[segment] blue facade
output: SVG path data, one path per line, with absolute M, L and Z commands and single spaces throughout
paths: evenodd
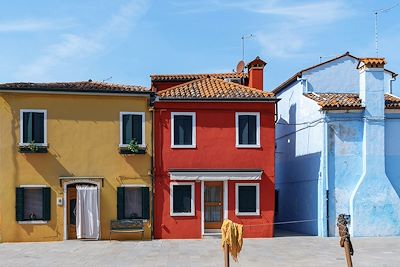
M 282 99 L 278 104 L 278 121 L 276 127 L 276 188 L 279 192 L 277 222 L 302 221 L 297 223 L 281 225 L 284 229 L 320 236 L 337 236 L 336 217 L 342 213 L 351 215 L 350 232 L 356 236 L 383 236 L 400 235 L 400 144 L 398 137 L 400 126 L 400 110 L 385 110 L 384 93 L 397 93 L 393 87 L 394 74 L 383 69 L 367 68 L 362 71 L 357 68 L 359 60 L 347 54 L 334 60 L 302 72 L 301 76 L 277 92 L 277 97 Z M 365 108 L 356 110 L 322 110 L 318 103 L 303 94 L 303 93 L 358 93 Z

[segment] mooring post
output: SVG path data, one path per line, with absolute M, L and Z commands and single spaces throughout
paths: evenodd
M 341 214 L 338 217 L 337 222 L 337 226 L 339 231 L 340 241 L 340 246 L 345 248 L 345 254 L 347 265 L 348 267 L 352 267 L 353 266 L 351 257 L 354 253 L 354 252 L 350 238 L 350 234 L 349 234 L 347 225 L 349 219 L 345 218 L 350 216 L 342 214 Z
M 229 267 L 230 266 L 229 257 L 229 247 L 227 243 L 225 241 L 224 248 L 224 257 L 225 267 Z

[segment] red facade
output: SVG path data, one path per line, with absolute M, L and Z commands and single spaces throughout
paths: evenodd
M 198 101 L 194 100 L 184 101 L 169 100 L 155 102 L 154 120 L 155 178 L 154 207 L 154 237 L 158 239 L 170 239 L 201 238 L 210 230 L 212 234 L 218 229 L 207 229 L 212 223 L 206 222 L 206 191 L 205 187 L 211 183 L 220 183 L 223 189 L 223 203 L 220 204 L 223 210 L 223 217 L 244 225 L 244 237 L 273 237 L 274 205 L 274 191 L 275 121 L 275 101 L 242 101 Z M 171 129 L 172 115 L 180 112 L 195 113 L 195 146 L 188 148 L 176 148 L 171 145 L 173 138 Z M 259 113 L 259 147 L 245 148 L 237 147 L 237 113 Z M 171 183 L 176 184 L 194 184 L 194 214 L 183 216 L 176 216 L 172 214 L 171 191 Z M 237 215 L 237 191 L 236 185 L 258 184 L 258 215 Z M 161 91 L 167 87 L 153 82 L 154 91 Z M 183 182 L 180 177 L 174 177 L 175 173 L 189 173 Z M 248 173 L 256 173 L 260 173 L 259 177 L 251 177 L 246 181 Z

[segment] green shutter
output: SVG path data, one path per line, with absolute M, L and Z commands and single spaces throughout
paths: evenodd
M 117 219 L 120 220 L 125 218 L 125 188 L 123 187 L 118 187 L 117 190 Z
M 149 205 L 150 207 L 149 192 L 149 188 L 147 187 L 142 187 L 142 215 L 143 219 L 149 219 L 150 217 L 150 210 Z
M 17 189 L 16 187 L 16 221 L 20 221 L 24 220 L 24 188 L 22 188 L 18 187 Z
M 42 204 L 43 206 L 43 220 L 48 221 L 50 221 L 51 215 L 51 189 L 48 187 L 44 187 L 46 188 L 42 188 L 43 200 Z

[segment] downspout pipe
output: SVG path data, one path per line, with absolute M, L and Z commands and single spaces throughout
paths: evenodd
M 325 237 L 329 237 L 330 232 L 329 225 L 329 198 L 330 194 L 329 189 L 329 169 L 328 171 L 329 165 L 329 136 L 328 127 L 329 127 L 327 114 L 325 110 L 323 113 L 323 147 L 322 152 L 323 150 L 322 157 L 323 166 L 322 175 L 322 193 L 323 195 L 321 200 L 323 204 L 322 205 L 322 210 L 321 214 L 322 216 L 321 220 L 322 224 L 326 223 L 326 227 L 323 227 L 323 231 L 322 235 Z

